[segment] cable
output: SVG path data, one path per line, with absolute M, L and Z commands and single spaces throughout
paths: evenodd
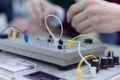
M 60 40 L 63 34 L 63 26 L 61 21 L 57 16 L 50 14 L 46 16 L 45 19 L 45 25 L 47 29 L 51 35 L 54 39 L 54 44 L 57 45 L 57 41 Z M 47 21 L 47 20 L 49 17 L 53 17 L 57 19 L 61 26 L 61 32 L 59 37 L 57 39 L 55 36 L 52 32 L 48 26 Z
M 81 69 L 80 69 L 85 58 L 86 59 L 92 57 L 96 59 L 97 59 L 96 56 L 92 55 L 88 55 L 83 58 L 82 59 L 79 63 L 77 69 L 76 80 L 81 80 L 81 77 L 82 73 Z
M 77 68 L 79 69 L 81 67 L 84 60 L 85 59 L 89 58 L 90 57 L 92 57 L 96 59 L 97 60 L 98 60 L 96 56 L 92 55 L 88 55 L 84 57 L 85 58 L 81 60 L 79 63 Z
M 3 34 L 7 29 L 11 28 L 11 27 L 16 29 L 24 35 L 25 35 L 23 31 L 17 27 L 13 26 L 8 26 L 4 29 L 2 30 L 4 31 L 0 32 L 0 34 Z
M 79 57 L 80 55 L 81 59 L 83 59 L 83 60 L 89 67 L 90 69 L 91 66 L 88 61 L 84 58 L 80 51 L 81 51 L 80 48 L 80 42 L 78 40 L 78 49 Z
M 91 38 L 97 42 L 102 46 L 106 48 L 110 51 L 110 56 L 113 57 L 112 51 L 108 46 L 104 44 L 96 38 L 90 35 L 85 34 L 81 34 L 77 36 L 72 39 L 72 41 L 82 37 L 87 37 Z
M 16 29 L 24 35 L 24 41 L 27 42 L 28 42 L 28 35 L 27 34 L 23 34 L 25 33 L 20 29 L 18 27 L 12 26 L 8 26 L 4 29 L 2 30 L 4 31 L 0 32 L 0 35 L 2 35 L 6 30 L 10 28 L 14 28 L 13 31 L 14 31 L 16 30 L 14 29 Z M 15 39 L 15 33 L 16 35 L 15 31 L 14 33 L 13 37 L 14 36 Z
M 15 29 L 16 28 L 11 28 L 13 32 L 12 33 L 12 39 L 15 40 L 16 38 L 17 33 Z

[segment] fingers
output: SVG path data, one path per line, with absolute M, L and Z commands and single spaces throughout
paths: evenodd
M 75 28 L 77 32 L 81 32 L 91 26 L 92 21 L 90 20 L 92 19 L 87 19 L 83 21 L 76 25 L 77 26 L 73 28 Z
M 70 22 L 71 21 L 73 16 L 79 12 L 83 11 L 86 6 L 87 5 L 82 4 L 84 3 L 84 0 L 82 0 L 82 1 L 78 3 L 71 6 L 67 13 L 67 22 Z
M 43 2 L 43 4 L 41 5 L 43 9 L 44 13 L 43 11 L 44 15 L 44 17 L 48 15 L 48 14 L 52 14 L 56 15 L 57 11 L 56 10 L 56 6 L 54 4 L 47 2 Z
M 84 11 L 80 13 L 74 16 L 73 15 L 72 22 L 71 23 L 74 28 L 77 24 L 78 24 L 87 19 L 87 15 L 86 11 Z
M 28 1 L 27 3 L 28 7 L 28 12 L 29 16 L 33 19 L 31 20 L 36 20 L 37 18 L 36 13 L 35 15 L 32 5 L 31 7 L 31 2 Z
M 33 21 L 41 26 L 42 25 L 42 21 L 43 15 L 42 16 L 43 12 L 41 5 L 41 2 L 38 0 L 30 0 L 32 1 L 28 1 L 27 5 L 28 3 L 28 11 L 30 12 L 28 12 L 32 20 Z

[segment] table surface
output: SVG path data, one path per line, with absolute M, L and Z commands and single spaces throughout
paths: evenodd
M 34 71 L 43 71 L 57 76 L 60 77 L 71 80 L 75 80 L 76 75 L 76 71 L 77 69 L 76 68 L 65 71 L 61 71 L 59 70 L 55 67 L 51 65 L 43 63 L 38 62 L 40 61 L 36 61 L 29 59 L 27 59 L 33 62 L 37 63 L 37 67 L 40 67 L 35 70 L 34 69 L 33 73 Z M 120 46 L 110 45 L 110 47 L 114 52 L 115 55 L 120 56 L 119 51 L 120 53 Z M 13 57 L 23 58 L 18 56 L 17 56 L 13 54 L 12 55 L 10 54 L 11 55 L 5 54 L 1 54 L 0 55 L 0 59 L 2 57 L 3 58 L 8 57 L 15 58 Z M 114 77 L 109 80 L 120 80 L 120 75 L 118 75 Z M 32 71 L 26 71 L 25 70 L 24 74 L 28 74 L 30 72 L 32 73 L 32 72 Z M 20 73 L 19 73 L 16 75 L 20 74 L 19 76 L 22 74 Z M 4 57 L 1 56 L 2 55 L 4 55 Z M 20 80 L 22 79 L 18 79 L 16 80 Z M 17 75 L 16 77 L 18 77 Z M 22 80 L 24 80 L 23 78 Z

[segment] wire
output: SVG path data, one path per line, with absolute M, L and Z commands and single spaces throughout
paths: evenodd
M 92 55 L 88 55 L 84 57 L 79 63 L 77 68 L 79 69 L 81 67 L 84 60 L 85 59 L 92 57 L 96 59 L 97 60 L 98 60 L 96 56 Z
M 27 34 L 23 34 L 25 33 L 20 29 L 18 27 L 12 26 L 8 26 L 1 32 L 0 33 L 1 36 L 6 30 L 10 28 L 14 28 L 13 31 L 16 29 L 24 35 L 24 41 L 27 42 L 28 42 L 28 35 Z
M 78 41 L 78 49 L 79 57 L 80 55 L 81 59 L 83 59 L 83 60 L 89 67 L 90 69 L 91 66 L 88 61 L 84 58 L 80 51 L 81 51 L 80 48 L 80 41 Z
M 111 50 L 109 46 L 108 48 L 108 46 L 104 44 L 96 38 L 92 36 L 85 34 L 81 34 L 77 36 L 72 39 L 73 40 L 75 40 L 82 37 L 87 37 L 91 38 L 97 42 L 102 46 L 106 48 L 110 51 L 110 56 L 113 57 L 112 50 Z
M 11 28 L 11 27 L 16 29 L 22 33 L 24 35 L 25 35 L 23 31 L 17 27 L 13 26 L 8 26 L 4 29 L 2 30 L 4 31 L 0 32 L 0 34 L 3 34 L 7 29 Z
M 83 60 L 80 60 L 79 64 L 78 64 L 76 76 L 76 80 L 81 80 L 82 70 L 80 69 L 85 58 L 86 59 L 92 57 L 96 59 L 97 59 L 96 56 L 92 55 L 88 55 L 83 58 L 81 59 Z
M 55 46 L 56 44 L 57 46 L 57 41 L 60 40 L 63 34 L 63 26 L 61 21 L 57 16 L 50 14 L 46 16 L 45 19 L 45 25 L 47 29 L 51 35 L 54 39 Z M 48 26 L 47 21 L 47 20 L 49 17 L 53 17 L 57 19 L 61 26 L 61 32 L 59 37 L 57 39 L 55 36 L 52 32 Z

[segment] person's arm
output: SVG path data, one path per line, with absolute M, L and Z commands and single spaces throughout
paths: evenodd
M 67 14 L 67 19 L 69 23 L 70 21 L 73 27 L 74 28 L 75 28 L 77 32 L 87 33 L 92 32 L 108 33 L 118 31 L 120 31 L 120 5 L 113 3 L 108 2 L 103 0 L 82 0 L 82 1 L 72 6 L 71 7 L 69 10 Z

